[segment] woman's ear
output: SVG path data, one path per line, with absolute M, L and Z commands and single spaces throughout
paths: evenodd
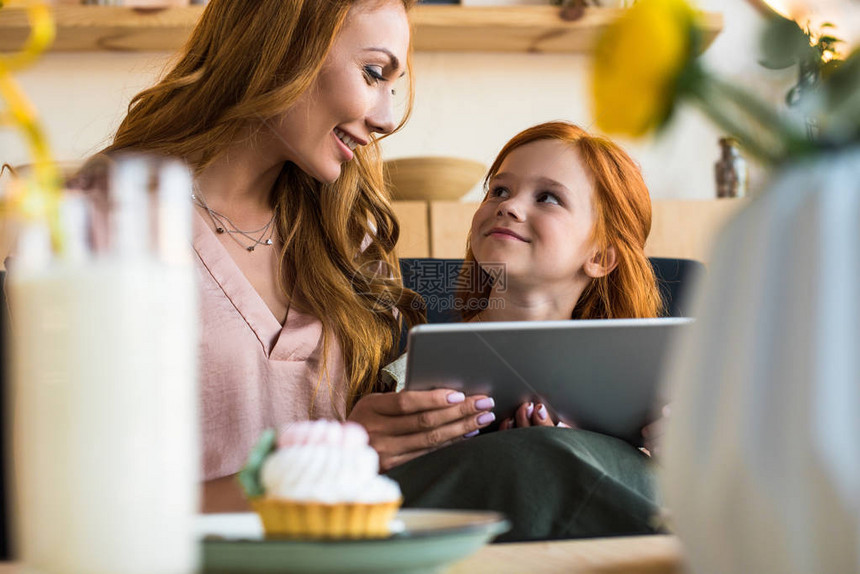
M 596 279 L 608 275 L 617 265 L 617 255 L 614 246 L 608 246 L 604 251 L 596 249 L 584 266 L 585 273 L 590 277 Z

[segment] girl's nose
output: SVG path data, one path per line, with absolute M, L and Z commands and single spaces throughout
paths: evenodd
M 517 202 L 515 197 L 509 197 L 500 203 L 498 207 L 497 216 L 503 217 L 504 216 L 509 216 L 517 220 L 523 220 L 523 210 L 518 201 Z

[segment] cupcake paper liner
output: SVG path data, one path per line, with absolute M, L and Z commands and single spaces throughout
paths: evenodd
M 380 503 L 343 503 L 331 504 L 260 497 L 251 501 L 253 507 L 260 517 L 267 536 L 313 538 L 376 538 L 387 537 L 390 533 L 390 524 L 403 500 Z

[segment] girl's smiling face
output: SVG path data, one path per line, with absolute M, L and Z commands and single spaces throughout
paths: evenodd
M 470 238 L 472 251 L 478 264 L 504 264 L 507 286 L 530 286 L 552 288 L 584 288 L 594 271 L 586 264 L 596 256 L 598 251 L 592 237 L 595 220 L 593 180 L 577 149 L 569 144 L 546 138 L 523 145 L 509 153 L 490 182 L 487 196 L 473 217 Z

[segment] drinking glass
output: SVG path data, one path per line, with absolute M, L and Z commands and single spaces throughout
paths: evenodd
M 196 401 L 197 296 L 190 251 L 191 179 L 185 166 L 175 161 L 129 156 L 94 161 L 64 180 L 53 228 L 40 221 L 22 223 L 16 251 L 7 271 L 6 292 L 9 304 L 11 387 L 7 417 L 11 417 L 13 544 L 18 561 L 47 574 L 187 574 L 196 571 L 198 560 L 193 521 L 198 507 L 198 447 Z

